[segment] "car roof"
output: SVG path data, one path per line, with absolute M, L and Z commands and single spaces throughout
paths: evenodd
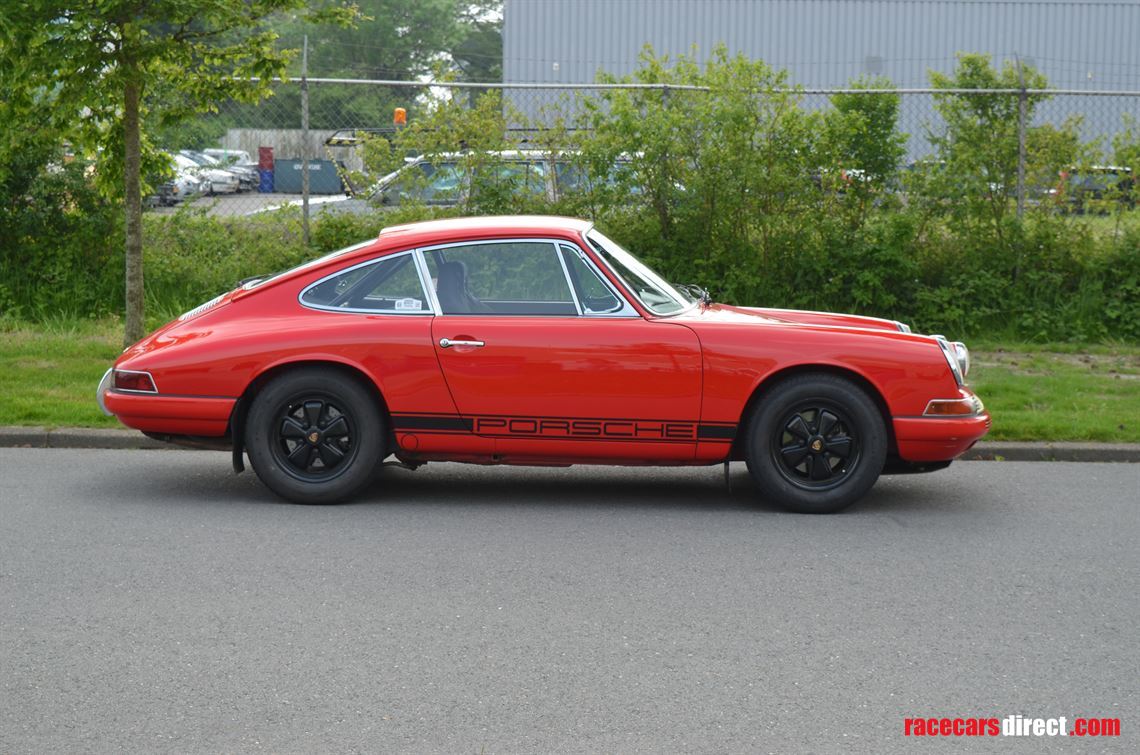
M 457 237 L 544 236 L 553 232 L 579 234 L 586 232 L 593 226 L 592 222 L 576 218 L 553 216 L 491 216 L 437 219 L 388 227 L 383 229 L 379 237 L 379 241 L 391 241 L 402 246 L 444 243 Z
M 521 215 L 450 218 L 410 223 L 384 228 L 375 240 L 362 242 L 309 261 L 283 273 L 268 278 L 239 292 L 239 296 L 268 289 L 301 276 L 339 265 L 354 264 L 360 259 L 414 248 L 465 240 L 479 240 L 516 237 L 570 237 L 584 233 L 593 227 L 593 222 L 576 218 L 553 216 L 526 216 Z

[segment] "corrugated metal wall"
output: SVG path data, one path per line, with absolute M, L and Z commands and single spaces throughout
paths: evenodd
M 585 83 L 594 81 L 599 70 L 619 75 L 634 71 L 641 48 L 650 43 L 658 54 L 693 53 L 703 61 L 716 44 L 789 71 L 790 83 L 811 87 L 842 87 L 863 74 L 883 74 L 899 88 L 930 87 L 929 70 L 952 72 L 957 52 L 988 52 L 997 64 L 1017 57 L 1044 73 L 1053 88 L 1094 90 L 1140 90 L 1140 0 L 504 0 L 504 82 Z M 1034 121 L 1059 124 L 1071 115 L 1080 118 L 1082 137 L 1108 145 L 1127 112 L 1140 119 L 1140 98 L 1082 96 L 1057 97 L 1039 107 Z M 900 113 L 900 128 L 913 137 L 907 145 L 911 158 L 927 153 L 926 132 L 939 129 L 928 96 L 904 99 Z M 508 95 L 517 109 L 532 118 L 541 116 L 541 106 L 556 97 L 532 93 L 522 96 Z
M 518 82 L 590 83 L 600 69 L 619 75 L 634 70 L 640 49 L 649 42 L 658 53 L 689 53 L 695 44 L 698 56 L 705 56 L 718 43 L 791 72 L 793 82 L 809 86 L 841 86 L 862 73 L 884 73 L 899 87 L 928 86 L 927 69 L 951 70 L 958 51 L 987 52 L 999 62 L 1018 54 L 1046 74 L 1054 86 L 1065 88 L 1140 89 L 1140 2 L 1080 0 L 1004 1 L 1000 0 L 504 0 L 504 81 Z

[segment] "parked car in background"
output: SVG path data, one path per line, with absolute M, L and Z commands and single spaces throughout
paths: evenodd
M 381 207 L 393 207 L 410 204 L 449 207 L 460 205 L 469 198 L 471 190 L 467 153 L 445 153 L 439 155 L 408 158 L 402 168 L 384 176 L 363 192 L 351 197 L 329 197 L 319 199 L 321 212 L 366 213 Z M 538 198 L 554 201 L 574 193 L 588 190 L 593 179 L 569 155 L 554 155 L 541 151 L 512 150 L 491 152 L 481 156 L 476 169 L 484 172 L 480 177 L 492 184 L 499 182 L 508 186 L 513 195 L 519 198 Z M 612 185 L 629 161 L 619 160 L 605 180 Z M 635 195 L 640 193 L 639 187 L 631 187 L 628 193 Z M 281 206 L 294 206 L 300 203 L 293 201 Z
M 202 154 L 188 150 L 184 150 L 172 156 L 177 168 L 197 177 L 202 183 L 203 193 L 210 194 L 220 194 L 237 193 L 240 188 L 240 179 L 236 174 L 220 167 L 217 161 Z
M 145 204 L 152 207 L 157 206 L 170 207 L 182 202 L 195 199 L 203 194 L 202 182 L 196 175 L 185 170 L 178 169 L 173 177 L 159 184 L 152 195 L 146 198 Z
M 1082 168 L 1070 168 L 1062 171 L 1056 187 L 1047 193 L 1062 211 L 1079 213 L 1090 212 L 1104 214 L 1119 208 L 1135 209 L 1137 200 L 1135 180 L 1129 167 L 1105 165 Z
M 373 487 L 380 464 L 390 454 L 411 468 L 431 461 L 521 464 L 711 465 L 745 460 L 761 498 L 801 513 L 837 512 L 863 497 L 882 473 L 931 471 L 946 467 L 988 431 L 991 419 L 967 383 L 969 356 L 965 346 L 938 336 L 917 335 L 900 322 L 860 316 L 712 304 L 705 292 L 669 283 L 585 220 L 518 216 L 450 219 L 385 228 L 379 236 L 282 273 L 254 279 L 185 313 L 120 355 L 97 389 L 98 404 L 125 424 L 160 440 L 232 449 L 234 470 L 244 469 L 244 452 L 265 485 L 289 501 L 331 504 Z
M 257 188 L 259 180 L 258 164 L 250 158 L 249 153 L 244 151 L 213 148 L 208 148 L 201 151 L 202 154 L 216 161 L 218 166 L 236 174 L 239 178 L 241 191 L 250 191 Z
M 249 153 L 243 150 L 232 150 L 224 148 L 207 148 L 200 151 L 204 154 L 220 162 L 224 165 L 234 164 L 249 165 L 256 167 L 257 163 L 251 157 Z

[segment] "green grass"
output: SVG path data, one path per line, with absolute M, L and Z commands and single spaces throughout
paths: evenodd
M 110 427 L 121 426 L 114 418 L 102 415 L 95 402 L 95 390 L 102 375 L 122 350 L 122 330 L 116 321 L 66 321 L 33 326 L 0 323 L 0 406 L 0 425 L 30 425 L 84 427 Z
M 1073 344 L 1037 345 L 974 350 L 970 383 L 982 398 L 994 419 L 993 428 L 988 438 L 992 440 L 1022 440 L 1140 442 L 1140 347 L 1129 345 L 1078 346 Z
M 1140 442 L 1140 346 L 1120 344 L 1021 344 L 1002 346 L 983 344 L 974 350 L 970 382 L 994 416 L 992 440 L 1015 440 Z M 116 321 L 60 321 L 35 325 L 0 322 L 0 425 L 28 425 L 92 427 L 116 427 L 118 422 L 101 414 L 94 401 L 95 388 L 102 374 L 121 351 L 121 325 Z

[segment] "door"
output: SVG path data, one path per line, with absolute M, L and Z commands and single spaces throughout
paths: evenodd
M 677 460 L 693 458 L 700 407 L 701 352 L 694 332 L 665 320 L 646 320 L 626 308 L 599 317 L 589 314 L 604 307 L 589 308 L 567 278 L 567 259 L 554 241 L 521 240 L 467 244 L 424 251 L 442 313 L 432 323 L 432 336 L 443 374 L 458 410 L 476 435 L 494 438 L 499 460 L 547 459 L 551 461 L 600 460 Z

